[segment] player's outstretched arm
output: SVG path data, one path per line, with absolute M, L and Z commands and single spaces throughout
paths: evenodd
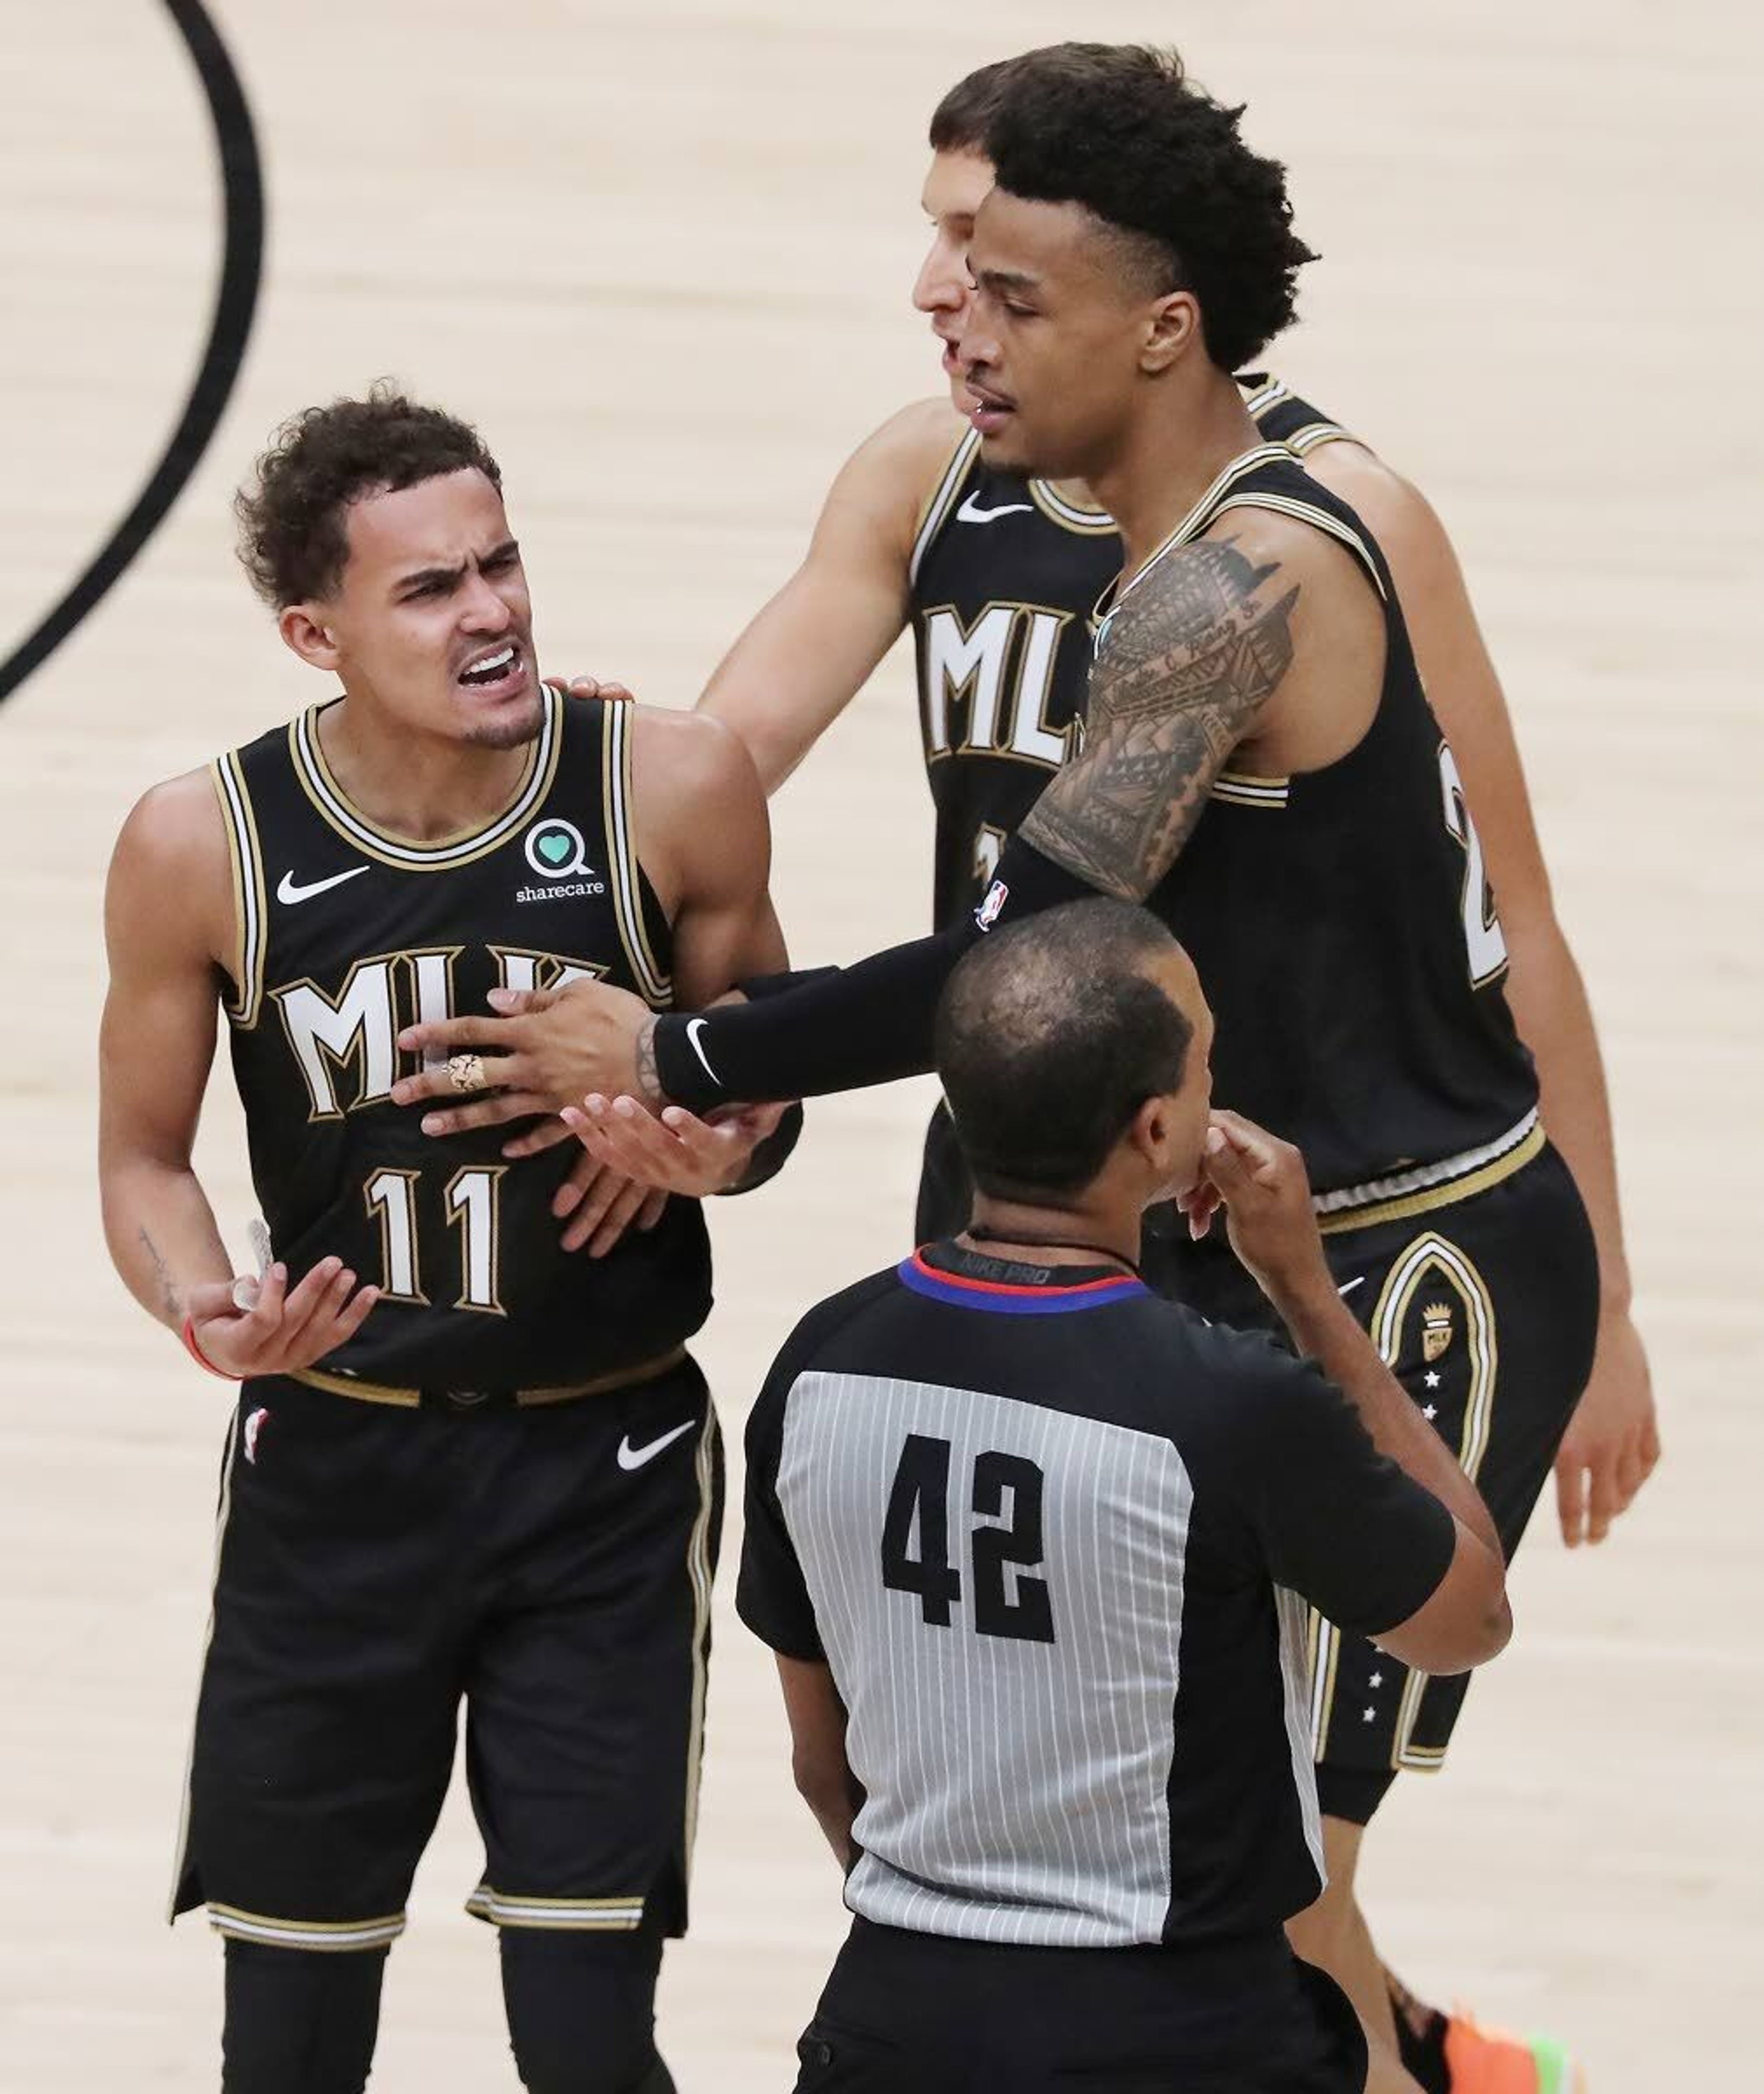
M 841 469 L 828 493 L 802 564 L 749 623 L 715 671 L 699 702 L 699 709 L 728 723 L 745 744 L 768 795 L 776 791 L 862 687 L 902 631 L 908 613 L 910 556 L 919 515 L 963 426 L 945 400 L 927 400 L 900 411 L 861 445 Z
M 1648 1360 L 1633 1320 L 1606 1077 L 1584 980 L 1558 917 L 1509 708 L 1449 535 L 1419 491 L 1358 445 L 1331 445 L 1311 454 L 1307 468 L 1356 507 L 1387 552 L 1427 690 L 1458 763 L 1499 905 L 1510 962 L 1505 988 L 1516 1023 L 1536 1062 L 1544 1123 L 1574 1175 L 1596 1233 L 1601 1279 L 1598 1351 L 1588 1388 L 1557 1458 L 1558 1515 L 1567 1544 L 1601 1541 L 1655 1466 L 1660 1450 Z
M 1212 780 L 1232 749 L 1262 721 L 1294 659 L 1291 616 L 1300 592 L 1296 568 L 1317 534 L 1257 521 L 1254 537 L 1193 546 L 1151 569 L 1119 615 L 1091 682 L 1093 728 L 1083 754 L 1050 785 L 1023 832 L 1006 848 L 994 892 L 1013 917 L 1103 891 L 1141 900 L 1162 879 L 1197 820 Z M 930 1068 L 936 1005 L 949 974 L 979 930 L 972 924 L 952 928 L 737 1007 L 656 1019 L 632 998 L 588 983 L 563 991 L 542 1041 L 519 1019 L 458 1019 L 405 1033 L 400 1046 L 443 1054 L 471 1047 L 512 1049 L 497 1071 L 508 1097 L 428 1113 L 424 1125 L 440 1133 L 563 1106 L 592 1091 L 705 1110 L 726 1104 L 796 1099 L 885 1082 Z M 399 1102 L 441 1097 L 445 1076 L 432 1073 L 393 1087 Z M 1297 540 L 1298 560 L 1274 556 L 1268 545 Z

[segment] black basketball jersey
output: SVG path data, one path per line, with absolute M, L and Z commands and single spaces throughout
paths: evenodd
M 604 1260 L 563 1251 L 550 1201 L 572 1161 L 573 1143 L 511 1164 L 502 1157 L 502 1127 L 436 1140 L 420 1132 L 420 1110 L 393 1104 L 391 1084 L 416 1065 L 395 1045 L 404 1026 L 484 1010 L 492 987 L 546 988 L 591 976 L 633 990 L 659 1010 L 671 1002 L 669 924 L 635 858 L 629 815 L 629 709 L 551 694 L 519 792 L 500 816 L 470 834 L 423 845 L 380 831 L 350 804 L 325 765 L 315 708 L 216 761 L 212 769 L 233 858 L 240 941 L 228 997 L 233 1067 L 246 1118 L 254 1180 L 276 1253 L 296 1276 L 331 1253 L 385 1292 L 359 1333 L 316 1374 L 409 1388 L 563 1390 L 659 1355 L 700 1327 L 710 1305 L 708 1239 L 697 1202 L 672 1198 L 654 1231 L 629 1233 Z
M 991 880 L 1000 852 L 1062 762 L 1079 746 L 1093 638 L 1093 606 L 1122 567 L 1123 543 L 1106 511 L 1072 506 L 1049 484 L 997 472 L 983 463 L 977 433 L 968 432 L 958 444 L 923 516 L 910 564 L 911 601 L 923 749 L 936 812 L 934 919 L 940 928 L 971 912 Z M 1257 374 L 1240 377 L 1246 406 L 1266 437 L 1301 452 L 1349 434 L 1275 380 Z
M 1260 445 L 1229 463 L 1124 593 L 1230 510 L 1265 508 L 1322 531 L 1348 550 L 1379 597 L 1387 636 L 1380 701 L 1369 729 L 1352 751 L 1324 768 L 1284 778 L 1223 771 L 1193 834 L 1148 903 L 1188 949 L 1218 1022 L 1213 1065 L 1217 1098 L 1299 1144 L 1325 1218 L 1435 1185 L 1440 1164 L 1460 1179 L 1484 1163 L 1510 1168 L 1541 1145 L 1535 1074 L 1504 998 L 1506 949 L 1456 764 L 1426 698 L 1384 556 L 1353 509 L 1312 479 L 1284 446 Z M 1101 658 L 1122 597 L 1102 619 L 1097 645 Z

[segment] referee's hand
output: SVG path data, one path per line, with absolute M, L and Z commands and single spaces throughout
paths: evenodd
M 321 1258 L 290 1292 L 285 1265 L 272 1263 L 258 1284 L 256 1304 L 246 1311 L 236 1305 L 233 1280 L 193 1286 L 186 1298 L 191 1334 L 202 1358 L 219 1373 L 238 1379 L 289 1373 L 313 1365 L 355 1334 L 380 1296 L 376 1286 L 357 1284 L 356 1275 L 334 1256 Z
M 1297 1149 L 1235 1113 L 1216 1108 L 1212 1113 L 1203 1154 L 1204 1181 L 1186 1203 L 1191 1218 L 1222 1205 L 1232 1249 L 1271 1300 L 1320 1284 L 1332 1296 L 1334 1290 L 1314 1214 L 1305 1163 Z

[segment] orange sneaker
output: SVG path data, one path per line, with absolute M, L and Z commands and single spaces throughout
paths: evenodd
M 1452 2094 L 1588 2094 L 1583 2070 L 1561 2044 L 1544 2036 L 1517 2037 L 1482 2027 L 1460 2009 L 1447 2019 L 1443 2045 Z

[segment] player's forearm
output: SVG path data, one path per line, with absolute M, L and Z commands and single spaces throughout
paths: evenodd
M 1536 1064 L 1544 1126 L 1567 1163 L 1586 1206 L 1598 1247 L 1602 1312 L 1623 1315 L 1630 1305 L 1631 1283 L 1624 1247 L 1612 1123 L 1605 1071 L 1592 1014 L 1579 967 L 1559 928 L 1553 919 L 1534 927 L 1508 925 L 1510 966 L 1506 991 L 1517 1026 Z
M 101 1167 L 103 1225 L 112 1261 L 128 1291 L 147 1313 L 173 1332 L 182 1327 L 189 1290 L 197 1284 L 231 1279 L 233 1271 L 208 1200 L 193 1169 L 137 1158 Z
M 1376 1447 L 1430 1492 L 1498 1559 L 1503 1552 L 1484 1501 L 1438 1434 L 1422 1417 L 1343 1301 L 1326 1269 L 1296 1286 L 1275 1289 L 1271 1297 L 1300 1354 L 1311 1356 L 1352 1405 Z

